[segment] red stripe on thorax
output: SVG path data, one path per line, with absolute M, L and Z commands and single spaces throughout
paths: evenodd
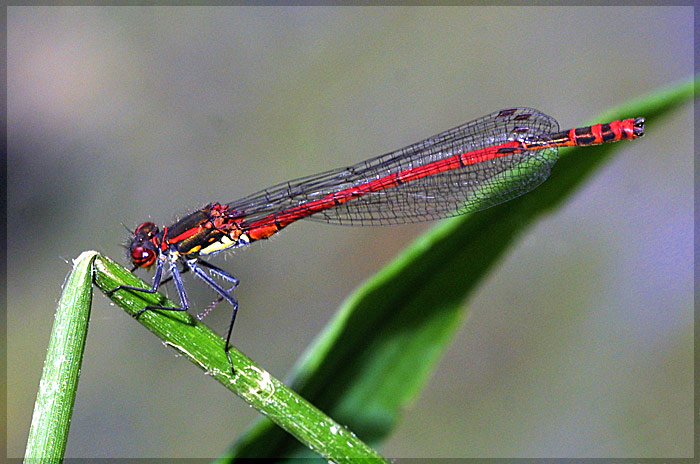
M 185 231 L 179 235 L 166 240 L 170 243 L 177 243 L 186 239 L 198 233 L 202 228 L 201 226 L 196 226 Z

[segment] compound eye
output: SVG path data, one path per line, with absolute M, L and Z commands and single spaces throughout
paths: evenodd
M 131 258 L 132 262 L 135 266 L 140 267 L 146 268 L 152 266 L 156 259 L 156 252 L 151 248 L 146 247 L 142 246 L 136 246 L 131 252 Z

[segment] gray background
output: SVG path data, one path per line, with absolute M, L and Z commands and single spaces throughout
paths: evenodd
M 392 150 L 506 106 L 533 106 L 557 118 L 563 128 L 584 124 L 603 110 L 693 75 L 693 9 L 689 7 L 505 7 L 8 7 L 9 252 L 8 257 L 8 454 L 22 456 L 57 297 L 72 260 L 83 250 L 96 249 L 123 262 L 125 231 L 150 218 L 161 225 L 210 201 L 227 202 L 288 179 L 355 162 Z M 692 239 L 693 108 L 689 104 L 666 120 L 648 120 L 648 137 L 626 145 L 566 206 L 537 224 L 503 260 L 468 304 L 469 316 L 422 395 L 409 408 L 381 451 L 391 457 L 661 457 L 692 455 Z M 254 420 L 258 413 L 173 353 L 99 293 L 95 298 L 67 457 L 215 457 Z M 300 222 L 271 240 L 213 261 L 241 278 L 235 345 L 281 378 L 350 292 L 431 224 L 378 228 L 345 228 Z M 207 305 L 213 296 L 201 283 L 187 280 L 196 307 Z M 224 333 L 230 312 L 222 305 L 207 322 Z

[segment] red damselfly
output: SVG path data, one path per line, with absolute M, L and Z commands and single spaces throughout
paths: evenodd
M 446 131 L 399 150 L 353 165 L 282 183 L 228 204 L 212 203 L 161 229 L 149 221 L 136 227 L 129 245 L 129 257 L 135 269 L 156 267 L 151 289 L 121 285 L 111 290 L 109 294 L 122 290 L 155 293 L 161 284 L 172 278 L 181 303 L 180 307 L 146 306 L 135 317 L 150 309 L 187 311 L 190 306 L 180 273 L 189 270 L 208 284 L 219 296 L 233 307 L 224 349 L 233 370 L 229 345 L 238 307 L 232 292 L 239 282 L 233 275 L 201 259 L 230 248 L 238 248 L 269 237 L 300 218 L 340 225 L 379 225 L 418 222 L 473 212 L 499 204 L 530 191 L 545 180 L 557 159 L 558 147 L 594 145 L 644 136 L 644 118 L 629 119 L 562 131 L 554 118 L 530 108 L 513 108 L 499 111 Z M 183 263 L 183 270 L 178 270 L 178 263 Z

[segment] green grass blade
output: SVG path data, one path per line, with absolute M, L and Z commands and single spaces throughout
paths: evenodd
M 81 254 L 74 262 L 74 266 L 66 281 L 58 304 L 33 414 L 25 455 L 25 462 L 61 462 L 64 456 L 86 338 L 92 298 L 92 264 L 97 252 L 89 251 Z
M 334 462 L 341 463 L 355 462 L 359 459 L 370 459 L 374 462 L 386 462 L 380 455 L 358 439 L 356 435 L 334 421 L 271 375 L 235 348 L 230 351 L 236 371 L 233 375 L 224 351 L 224 340 L 206 326 L 185 312 L 150 310 L 140 315 L 138 319 L 141 324 L 202 369 L 219 382 L 261 412 L 269 419 L 298 439 L 305 447 Z M 104 293 L 120 285 L 150 287 L 126 269 L 103 256 L 97 256 L 94 265 L 94 282 Z M 133 316 L 146 305 L 176 306 L 162 295 L 120 290 L 109 297 Z
M 561 159 L 553 169 L 550 179 L 532 192 L 491 209 L 443 222 L 419 239 L 392 263 L 360 287 L 344 304 L 336 316 L 307 351 L 294 370 L 291 386 L 315 405 L 351 428 L 368 443 L 378 444 L 394 426 L 403 407 L 414 399 L 423 386 L 468 311 L 464 303 L 507 250 L 532 223 L 561 204 L 597 169 L 617 150 L 631 147 L 627 144 L 645 143 L 641 140 L 561 150 Z M 659 118 L 691 100 L 699 82 L 692 79 L 604 113 L 592 122 L 642 116 L 647 118 L 647 137 L 656 137 L 655 126 Z M 260 421 L 252 427 L 244 437 L 231 448 L 225 460 L 241 457 L 305 456 L 304 450 L 268 422 Z

